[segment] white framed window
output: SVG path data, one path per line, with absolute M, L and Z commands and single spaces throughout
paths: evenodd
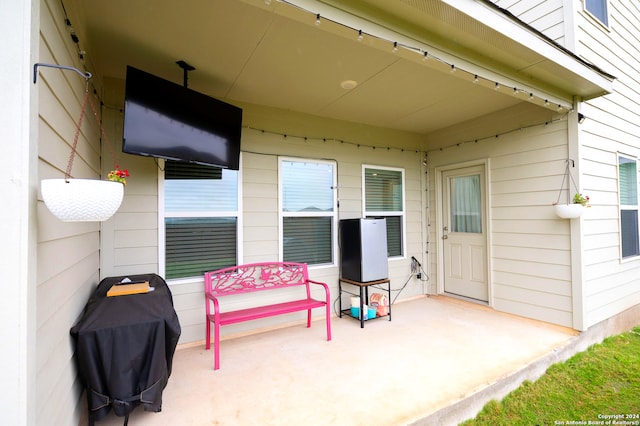
M 335 193 L 337 175 L 335 162 L 281 157 L 279 161 L 279 205 L 280 225 L 279 229 L 280 255 L 282 261 L 301 262 L 311 265 L 335 265 L 337 205 Z
M 160 236 L 159 241 L 161 270 L 167 280 L 201 277 L 204 272 L 238 264 L 240 260 L 239 250 L 240 216 L 240 184 L 239 171 L 182 162 L 164 161 L 164 172 L 160 194 Z
M 608 6 L 607 4 L 608 0 L 584 0 L 584 7 L 591 15 L 597 19 L 603 24 L 608 27 Z
M 638 194 L 638 172 L 637 159 L 619 155 L 618 158 L 618 173 L 620 209 L 620 227 L 621 249 L 621 255 L 623 259 L 638 256 L 640 255 L 639 209 Z
M 387 226 L 387 240 L 389 257 L 404 257 L 405 249 L 405 182 L 404 169 L 367 165 L 363 165 L 362 171 L 363 181 L 362 185 L 363 191 L 363 211 L 365 217 L 385 218 Z

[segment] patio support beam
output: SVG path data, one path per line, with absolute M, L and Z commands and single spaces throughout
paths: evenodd
M 0 103 L 0 126 L 3 142 L 3 171 L 0 187 L 3 203 L 0 215 L 1 230 L 4 242 L 0 249 L 0 268 L 3 282 L 0 300 L 0 318 L 3 349 L 0 355 L 0 409 L 3 425 L 36 425 L 36 305 L 37 187 L 37 139 L 35 135 L 37 127 L 37 93 L 32 81 L 32 65 L 38 56 L 39 12 L 40 2 L 36 0 L 17 1 L 0 2 L 0 49 L 4 58 L 0 70 L 0 90 L 4 102 Z

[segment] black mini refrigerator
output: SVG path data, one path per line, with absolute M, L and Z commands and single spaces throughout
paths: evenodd
M 388 261 L 386 223 L 386 218 L 357 218 L 340 220 L 339 227 L 340 257 L 340 268 L 341 278 L 362 282 L 374 281 L 388 278 Z

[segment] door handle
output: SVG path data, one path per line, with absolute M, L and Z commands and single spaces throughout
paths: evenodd
M 443 234 L 442 239 L 448 239 L 448 233 L 447 235 L 448 230 L 448 226 L 444 226 L 443 229 Z

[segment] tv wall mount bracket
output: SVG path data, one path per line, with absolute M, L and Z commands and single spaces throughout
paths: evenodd
M 187 63 L 183 60 L 180 60 L 175 63 L 179 66 L 179 67 L 183 69 L 183 85 L 186 89 L 188 86 L 188 72 L 191 71 L 195 70 L 196 68 Z

